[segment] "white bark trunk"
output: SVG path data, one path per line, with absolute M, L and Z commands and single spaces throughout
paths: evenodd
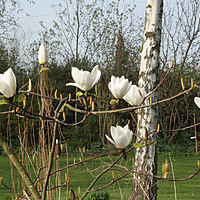
M 162 18 L 163 4 L 163 0 L 147 0 L 146 11 L 145 27 L 143 37 L 143 43 L 141 55 L 141 63 L 139 75 L 139 87 L 144 87 L 147 93 L 153 90 L 158 84 L 159 57 L 160 45 L 161 38 Z M 136 199 L 156 199 L 157 188 L 155 179 L 149 176 L 141 175 L 146 174 L 156 175 L 157 171 L 157 150 L 156 146 L 150 146 L 148 147 L 144 147 L 136 150 L 135 161 L 135 169 L 139 174 L 136 173 L 133 179 L 133 186 L 129 200 Z M 150 132 L 157 127 L 158 111 L 158 107 L 152 107 L 150 108 L 140 109 L 139 112 L 138 117 L 137 134 L 141 137 L 137 139 L 139 141 L 146 128 Z M 157 135 L 155 134 L 153 135 L 149 135 L 148 141 L 157 141 Z M 158 97 L 158 93 L 156 92 L 152 94 L 152 101 L 156 102 Z M 145 100 L 144 104 L 149 104 L 149 98 Z

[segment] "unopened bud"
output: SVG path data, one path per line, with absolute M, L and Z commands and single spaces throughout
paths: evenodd
M 68 180 L 68 175 L 69 174 L 65 173 L 65 177 L 66 183 Z
M 150 100 L 148 101 L 150 101 L 150 105 L 152 105 L 152 96 L 150 96 Z
M 185 90 L 185 87 L 183 78 L 181 78 L 181 85 L 183 90 Z
M 32 83 L 30 78 L 29 81 L 28 90 L 26 91 L 30 92 L 32 89 Z
M 82 195 L 81 194 L 81 189 L 79 185 L 78 187 L 78 196 Z
M 92 105 L 92 112 L 95 108 L 95 104 L 93 100 Z
M 63 123 L 66 119 L 66 116 L 64 112 L 62 113 L 63 115 Z
M 3 177 L 0 177 L 0 183 L 4 184 L 3 183 Z
M 165 161 L 165 174 L 168 174 L 169 170 L 169 164 L 167 158 Z
M 135 164 L 135 159 L 133 157 L 132 159 L 132 164 L 133 168 Z
M 158 124 L 157 127 L 157 134 L 160 130 L 160 124 Z
M 36 154 L 35 152 L 33 155 L 33 160 L 35 163 Z
M 90 98 L 90 106 L 92 103 L 92 97 L 90 95 L 89 100 Z
M 16 109 L 16 112 L 19 112 L 20 110 L 20 108 L 18 106 Z
M 112 171 L 112 177 L 114 181 L 115 178 L 114 171 Z
M 71 93 L 69 93 L 69 102 L 71 99 Z
M 54 95 L 57 100 L 57 93 L 58 91 L 57 88 L 54 94 Z
M 40 65 L 45 65 L 47 62 L 47 58 L 46 49 L 43 42 L 42 44 L 41 42 L 40 48 L 39 46 L 38 56 L 38 60 Z
M 148 132 L 146 127 L 145 130 L 143 133 L 143 138 L 144 140 L 148 140 Z
M 173 67 L 173 60 L 171 60 L 171 68 L 170 69 L 174 68 Z
M 193 90 L 194 86 L 194 82 L 192 77 L 191 82 L 191 87 Z

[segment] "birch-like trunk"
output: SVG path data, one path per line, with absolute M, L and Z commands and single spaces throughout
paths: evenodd
M 159 79 L 158 73 L 159 69 L 159 57 L 161 37 L 162 20 L 163 4 L 163 0 L 147 0 L 146 9 L 145 27 L 143 37 L 143 43 L 141 55 L 141 63 L 139 75 L 139 87 L 144 87 L 147 93 L 151 91 L 158 85 Z M 135 171 L 139 172 L 135 174 L 133 178 L 133 183 L 131 193 L 129 200 L 135 200 L 152 199 L 156 199 L 157 195 L 157 188 L 156 179 L 149 176 L 143 174 L 157 175 L 157 147 L 152 145 L 152 146 L 136 149 L 135 162 Z M 149 133 L 157 127 L 158 112 L 158 106 L 153 106 L 155 107 L 146 108 L 138 110 L 138 115 L 137 134 L 141 137 L 137 139 L 139 141 L 143 134 L 146 127 Z M 150 134 L 148 140 L 149 141 L 157 141 L 157 134 Z M 157 91 L 152 94 L 152 102 L 156 102 L 158 98 L 158 94 Z M 145 105 L 150 103 L 149 98 L 144 101 Z

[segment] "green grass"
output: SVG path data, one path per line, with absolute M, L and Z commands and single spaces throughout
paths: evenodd
M 188 177 L 197 170 L 197 160 L 200 158 L 193 156 L 172 156 L 172 160 L 176 179 Z M 200 183 L 200 174 L 195 177 L 191 179 L 186 181 L 176 182 L 177 192 L 177 198 L 182 200 L 183 199 L 198 199 L 200 195 L 200 189 L 199 191 Z M 72 188 L 77 195 L 79 186 L 83 195 L 84 190 L 89 186 L 93 179 L 92 175 L 84 172 L 74 167 L 69 169 L 69 175 L 70 179 L 69 188 Z M 130 194 L 131 184 L 131 177 L 129 174 L 125 179 L 113 184 L 113 185 L 103 190 L 107 191 L 110 195 L 110 200 L 121 199 L 120 196 L 119 185 L 123 196 L 124 200 L 128 199 Z M 167 199 L 174 199 L 174 182 L 166 182 L 162 180 L 158 182 L 158 199 L 162 200 Z M 0 159 L 0 178 L 2 175 L 5 184 L 9 187 L 12 187 L 11 181 L 10 168 L 10 163 L 8 158 L 1 156 Z M 107 164 L 112 162 L 109 158 L 105 158 L 91 161 L 87 162 L 88 167 L 91 169 L 93 174 L 96 175 L 105 168 Z M 109 183 L 112 179 L 112 173 L 108 172 L 95 184 L 93 188 L 98 188 L 103 186 Z M 8 200 L 12 199 L 12 194 L 4 187 L 0 183 L 0 200 Z M 169 162 L 169 155 L 163 155 L 159 156 L 158 163 L 158 175 L 162 177 L 162 163 L 164 163 L 166 158 L 167 158 Z M 16 190 L 21 193 L 21 189 L 20 189 L 22 181 L 16 171 L 14 165 L 13 167 Z M 66 157 L 61 157 L 59 160 L 60 167 L 64 167 L 66 164 Z M 131 159 L 129 154 L 128 158 L 130 162 L 125 162 L 123 159 L 121 164 L 127 166 L 127 168 L 131 166 Z M 66 199 L 66 186 L 62 188 L 62 199 Z M 63 184 L 65 181 L 65 174 L 68 170 L 64 170 L 61 174 L 62 182 Z M 115 179 L 124 172 L 115 172 Z M 170 167 L 169 178 L 172 178 L 171 167 Z M 82 164 L 78 166 L 85 170 L 84 164 Z M 72 163 L 74 158 L 70 158 L 69 162 Z M 98 167 L 98 170 L 92 170 Z M 18 189 L 18 181 L 20 186 Z M 56 169 L 56 162 L 54 166 Z M 58 199 L 57 197 L 54 199 Z

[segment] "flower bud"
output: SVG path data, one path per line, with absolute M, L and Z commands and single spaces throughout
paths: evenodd
M 3 177 L 0 177 L 0 183 L 4 184 L 3 183 Z
M 148 138 L 148 132 L 146 127 L 143 133 L 143 140 L 147 140 Z
M 169 164 L 167 158 L 165 161 L 165 174 L 168 174 L 169 170 Z
M 44 43 L 41 43 L 40 48 L 39 46 L 38 59 L 40 65 L 45 65 L 47 62 L 46 47 L 45 49 Z
M 185 87 L 183 78 L 181 78 L 181 85 L 183 90 L 185 90 Z

